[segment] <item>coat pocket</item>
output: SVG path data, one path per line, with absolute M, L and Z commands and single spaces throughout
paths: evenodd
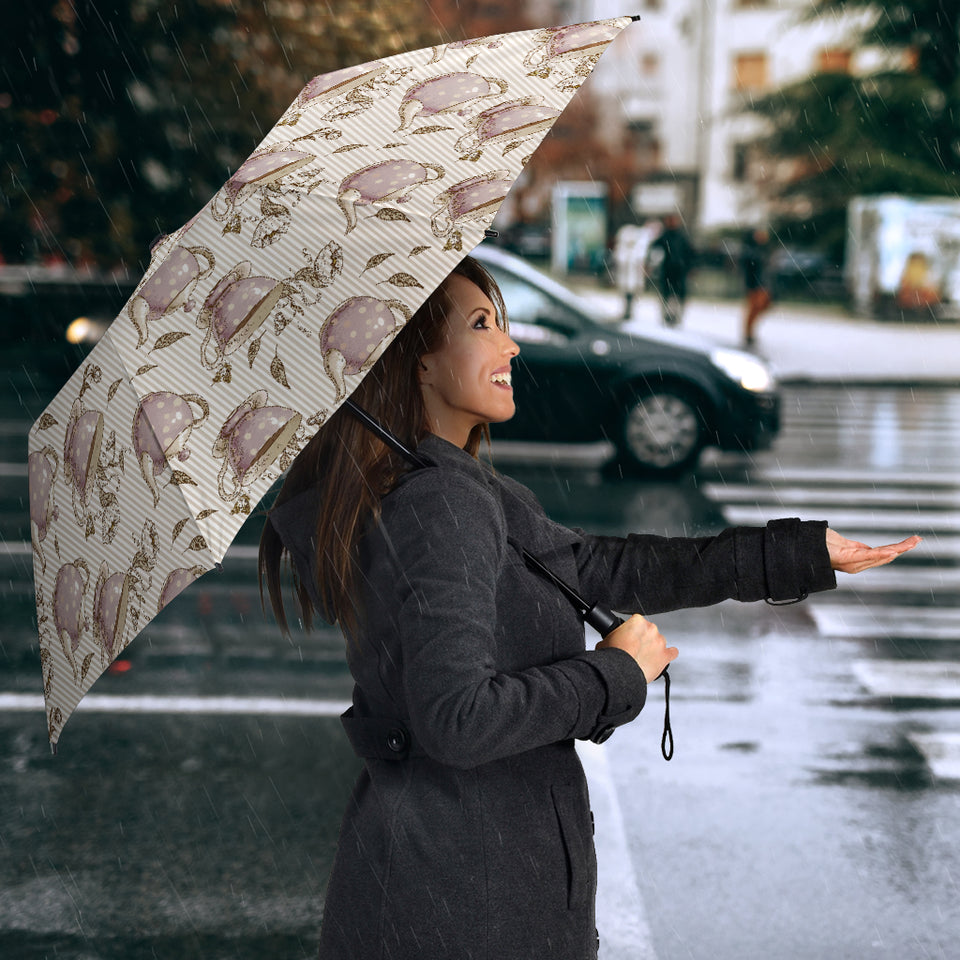
M 590 813 L 585 790 L 581 785 L 573 784 L 552 785 L 551 791 L 567 861 L 567 875 L 568 909 L 584 908 L 595 895 L 596 885 L 596 863 L 591 831 Z

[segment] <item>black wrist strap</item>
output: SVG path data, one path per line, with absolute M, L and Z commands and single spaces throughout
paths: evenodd
M 668 669 L 665 668 L 661 676 L 664 684 L 665 705 L 664 712 L 664 723 L 663 734 L 661 742 L 661 750 L 663 757 L 666 761 L 671 761 L 674 750 L 674 741 L 670 717 L 670 690 L 671 678 Z

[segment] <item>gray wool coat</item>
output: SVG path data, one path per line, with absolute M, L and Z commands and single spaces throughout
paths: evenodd
M 320 946 L 320 960 L 592 960 L 598 955 L 595 922 L 596 865 L 586 781 L 573 744 L 577 738 L 602 739 L 605 732 L 636 717 L 644 704 L 647 683 L 630 655 L 616 649 L 586 650 L 583 622 L 556 588 L 528 570 L 506 538 L 510 535 L 592 601 L 602 600 L 617 611 L 650 614 L 733 599 L 792 600 L 836 585 L 825 545 L 825 523 L 780 519 L 763 528 L 734 528 L 708 538 L 600 537 L 562 527 L 547 517 L 531 492 L 433 435 L 417 451 L 437 466 L 410 472 L 383 501 L 381 521 L 362 542 L 361 631 L 346 651 L 355 686 L 347 731 L 365 763 L 347 808 L 326 896 Z M 317 500 L 306 493 L 270 514 L 304 581 L 310 585 Z

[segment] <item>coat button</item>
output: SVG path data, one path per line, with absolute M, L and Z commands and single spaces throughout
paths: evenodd
M 590 739 L 597 744 L 602 744 L 611 736 L 615 729 L 615 725 L 609 725 L 598 730 Z
M 386 740 L 387 745 L 390 750 L 396 753 L 401 753 L 405 751 L 408 745 L 408 738 L 405 730 L 401 728 L 393 728 L 387 733 Z

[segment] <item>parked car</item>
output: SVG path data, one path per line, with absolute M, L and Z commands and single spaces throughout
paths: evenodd
M 492 427 L 492 439 L 569 443 L 612 442 L 621 464 L 635 472 L 670 476 L 692 468 L 706 446 L 728 451 L 754 451 L 769 447 L 778 433 L 780 400 L 772 370 L 752 354 L 716 346 L 682 331 L 645 330 L 642 334 L 593 320 L 588 304 L 559 283 L 510 254 L 489 244 L 481 244 L 473 253 L 497 280 L 506 301 L 511 335 L 522 351 L 514 363 L 513 384 L 517 413 L 510 421 Z

